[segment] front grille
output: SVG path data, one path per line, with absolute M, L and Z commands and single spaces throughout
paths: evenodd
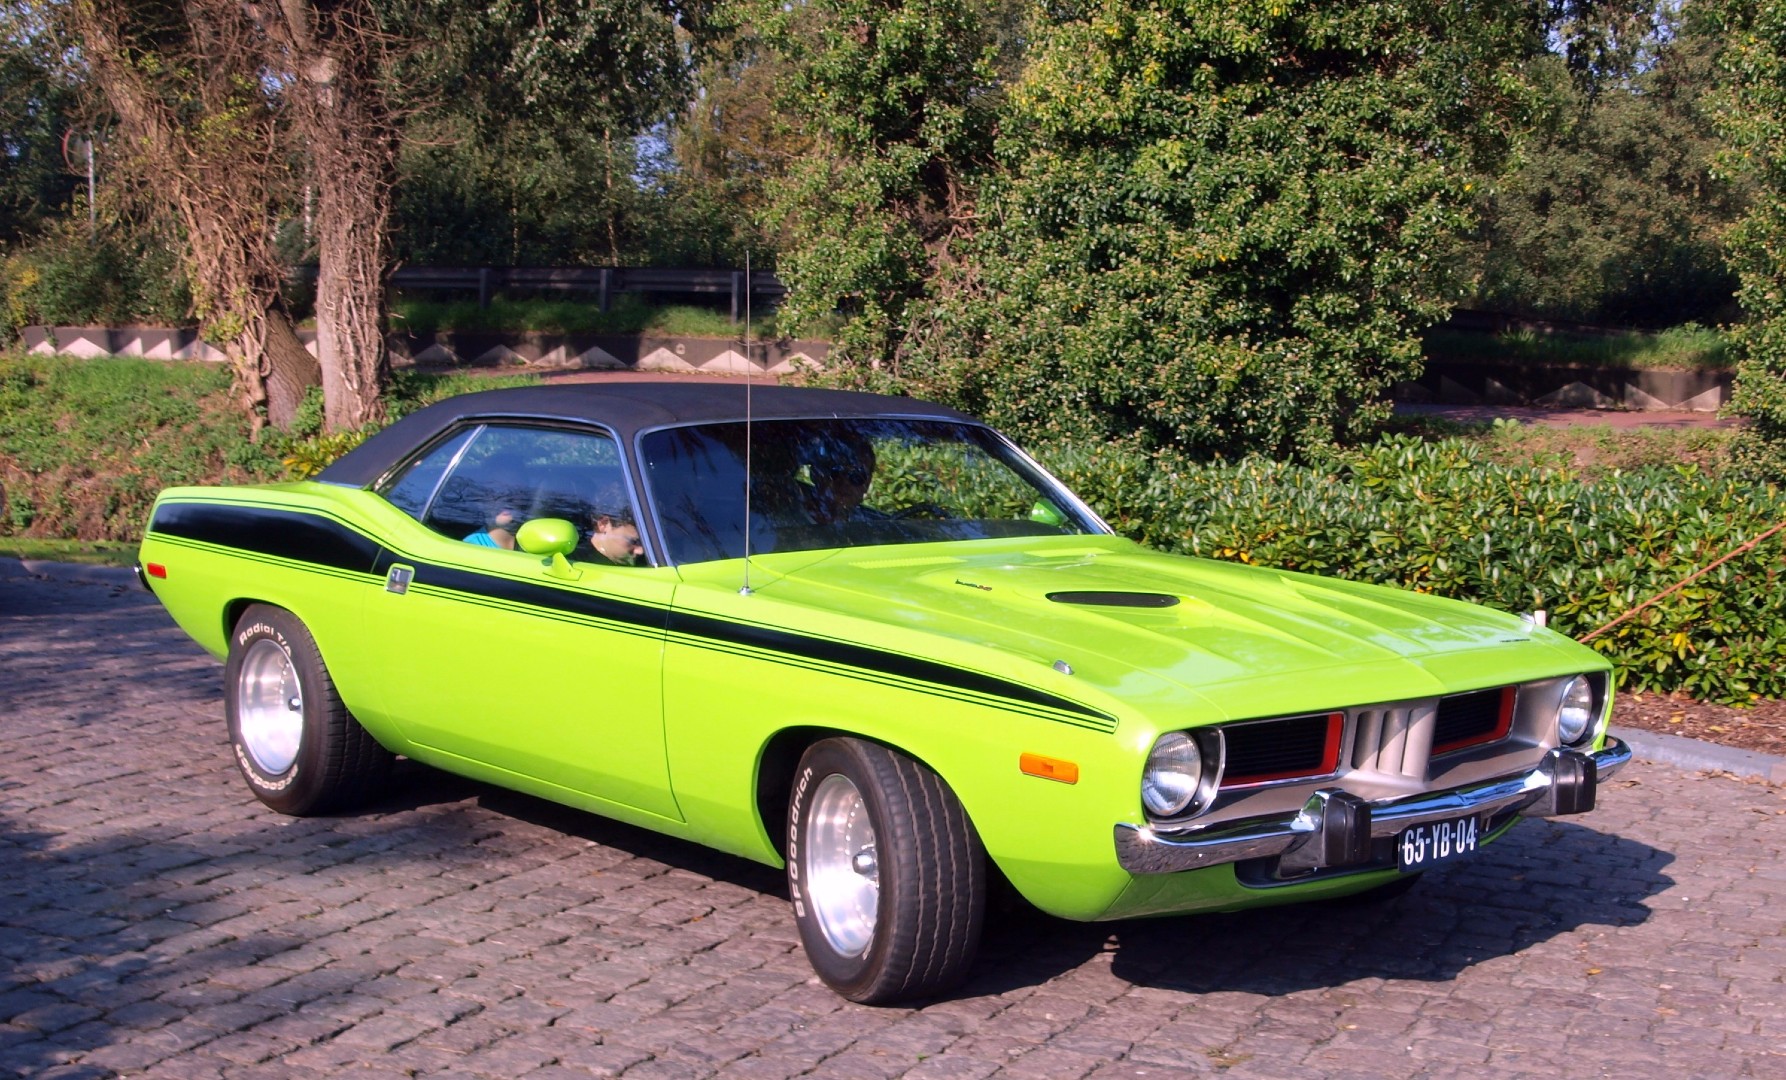
M 1506 736 L 1511 728 L 1515 692 L 1513 686 L 1445 697 L 1439 702 L 1434 740 L 1433 753 L 1438 754 L 1495 741 Z
M 1331 713 L 1241 724 L 1224 728 L 1225 760 L 1221 786 L 1225 788 L 1283 780 L 1329 775 L 1337 769 L 1340 741 L 1343 728 L 1343 713 Z
M 1510 734 L 1517 688 L 1508 686 L 1397 706 L 1353 710 L 1350 715 L 1353 735 L 1347 765 L 1351 770 L 1419 781 L 1425 779 L 1431 757 L 1501 740 Z M 1287 780 L 1321 778 L 1339 772 L 1347 713 L 1335 712 L 1233 724 L 1222 728 L 1226 754 L 1220 787 L 1226 789 Z
M 1398 776 L 1423 778 L 1433 744 L 1436 709 L 1426 705 L 1407 707 L 1358 710 L 1355 714 L 1355 733 L 1351 765 L 1356 769 Z

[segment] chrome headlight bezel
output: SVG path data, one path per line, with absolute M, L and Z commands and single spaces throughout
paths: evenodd
M 1576 676 L 1565 683 L 1557 700 L 1556 728 L 1559 745 L 1578 746 L 1594 737 L 1597 731 L 1600 711 L 1596 681 L 1586 674 Z

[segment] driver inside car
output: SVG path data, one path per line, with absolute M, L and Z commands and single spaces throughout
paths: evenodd
M 596 554 L 608 561 L 620 565 L 640 565 L 644 552 L 637 525 L 623 515 L 600 513 L 593 518 L 589 539 L 589 544 Z
M 834 525 L 856 520 L 884 518 L 883 514 L 862 505 L 872 480 L 876 462 L 874 451 L 868 440 L 855 432 L 841 430 L 814 435 L 801 448 L 801 463 L 806 466 L 807 482 L 801 485 L 803 507 L 811 524 Z

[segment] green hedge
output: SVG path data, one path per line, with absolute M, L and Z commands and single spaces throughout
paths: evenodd
M 1555 629 L 1579 638 L 1786 518 L 1786 491 L 1703 474 L 1693 467 L 1643 469 L 1587 479 L 1557 467 L 1513 467 L 1485 462 L 1474 444 L 1456 438 L 1427 443 L 1410 436 L 1393 436 L 1310 467 L 1251 458 L 1236 463 L 1196 464 L 1115 447 L 1057 448 L 1041 456 L 1121 532 L 1155 548 L 1411 588 L 1518 612 L 1545 609 Z M 1777 535 L 1591 642 L 1618 667 L 1620 686 L 1635 690 L 1685 690 L 1702 699 L 1737 703 L 1786 693 L 1786 535 Z

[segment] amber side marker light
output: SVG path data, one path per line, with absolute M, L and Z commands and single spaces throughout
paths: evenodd
M 1024 774 L 1061 782 L 1068 784 L 1075 784 L 1079 777 L 1079 768 L 1076 763 L 1031 753 L 1021 753 L 1020 758 L 1020 769 Z

